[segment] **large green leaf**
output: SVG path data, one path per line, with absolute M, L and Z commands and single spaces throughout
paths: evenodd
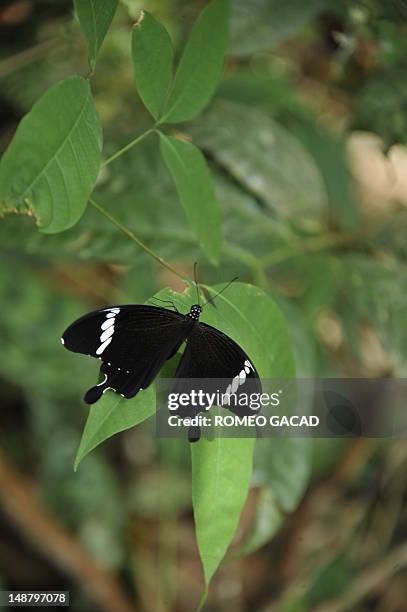
M 232 6 L 233 10 L 231 24 L 231 51 L 237 55 L 248 55 L 260 51 L 274 48 L 296 33 L 307 22 L 329 5 L 329 0 L 292 0 L 285 2 L 278 0 L 252 0 L 248 2 L 244 0 L 234 0 Z
M 126 399 L 114 392 L 109 390 L 103 394 L 102 398 L 90 407 L 89 414 L 75 459 L 74 468 L 76 470 L 80 463 L 87 454 L 102 442 L 119 432 L 126 430 L 142 422 L 153 414 L 155 410 L 155 391 L 154 387 L 150 387 L 142 391 L 132 399 Z
M 221 75 L 226 50 L 228 43 L 229 11 L 229 0 L 212 0 L 199 17 L 194 26 L 184 49 L 176 73 L 172 90 L 165 108 L 161 122 L 175 123 L 192 119 L 205 107 L 212 96 Z
M 197 541 L 204 571 L 205 582 L 207 586 L 220 563 L 236 531 L 242 509 L 247 497 L 252 471 L 253 452 L 255 440 L 251 438 L 224 438 L 215 434 L 214 439 L 210 441 L 204 438 L 191 447 L 192 457 L 192 497 Z
M 225 168 L 246 189 L 254 194 L 279 215 L 291 217 L 296 223 L 314 226 L 319 223 L 327 205 L 326 192 L 320 175 L 312 157 L 295 137 L 263 111 L 239 103 L 223 101 L 212 105 L 210 110 L 205 114 L 204 119 L 192 127 L 191 131 L 198 145 L 212 154 L 221 166 Z
M 132 53 L 136 85 L 141 99 L 154 118 L 158 119 L 172 79 L 173 51 L 171 40 L 166 29 L 147 12 L 143 11 L 132 32 Z
M 217 297 L 215 301 L 216 307 L 209 304 L 204 308 L 200 320 L 213 326 L 227 334 L 239 344 L 250 357 L 261 377 L 266 379 L 275 378 L 291 378 L 294 374 L 294 366 L 292 346 L 287 327 L 283 316 L 272 298 L 257 287 L 249 284 L 234 282 L 226 291 Z M 195 289 L 191 287 L 181 294 L 167 289 L 156 294 L 158 298 L 173 301 L 179 311 L 185 313 L 189 312 L 190 307 L 197 299 Z M 221 289 L 225 285 L 218 285 L 206 288 L 212 295 Z
M 75 9 L 80 23 L 81 28 L 86 38 L 88 49 L 89 64 L 92 70 L 95 68 L 97 55 L 112 21 L 118 5 L 118 0 L 74 0 Z
M 166 136 L 160 133 L 160 150 L 163 158 L 174 180 L 182 203 L 190 223 L 204 252 L 211 261 L 216 264 L 219 258 L 221 238 L 220 233 L 220 217 L 219 206 L 215 194 L 212 179 L 205 158 L 198 148 L 191 143 Z
M 234 535 L 247 494 L 251 475 L 254 440 L 250 438 L 228 438 L 216 437 L 213 441 L 202 439 L 191 446 L 192 459 L 193 499 L 197 539 L 204 570 L 206 587 L 223 557 Z M 289 336 L 283 317 L 272 299 L 256 287 L 241 283 L 233 283 L 227 291 L 216 298 L 216 307 L 207 304 L 200 319 L 214 326 L 230 336 L 245 350 L 263 378 L 281 378 L 293 376 L 294 371 L 293 358 Z M 188 312 L 190 305 L 197 299 L 192 288 L 182 294 L 166 291 L 158 294 L 159 298 L 173 300 L 180 312 Z M 275 505 L 272 520 L 273 528 L 280 511 Z M 212 294 L 223 286 L 207 288 Z M 271 444 L 272 439 L 263 441 Z
M 39 228 L 45 232 L 51 233 L 63 231 L 76 223 L 82 215 L 94 186 L 100 166 L 102 139 L 101 126 L 94 105 L 88 81 L 78 76 L 73 76 L 53 86 L 38 100 L 30 112 L 23 118 L 9 147 L 1 160 L 0 169 L 0 212 L 24 212 L 36 217 Z

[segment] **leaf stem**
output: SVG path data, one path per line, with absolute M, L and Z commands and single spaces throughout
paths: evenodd
M 259 286 L 267 291 L 269 289 L 269 285 L 265 271 L 258 257 L 257 257 L 244 248 L 238 245 L 229 243 L 224 245 L 223 250 L 225 254 L 243 263 L 250 268 L 253 275 L 253 279 Z
M 104 208 L 90 197 L 89 201 L 92 205 L 95 208 L 124 234 L 133 241 L 143 250 L 161 265 L 174 274 L 189 285 L 191 282 L 189 278 L 184 276 L 173 267 L 164 259 L 152 250 L 143 242 L 130 230 L 123 225 Z
M 104 167 L 122 155 L 145 138 L 151 133 L 156 131 L 155 126 L 149 129 L 141 134 L 131 141 L 126 145 L 114 153 L 113 155 L 103 162 L 102 167 Z
M 267 268 L 282 262 L 292 257 L 307 253 L 313 253 L 337 247 L 347 246 L 353 244 L 356 238 L 361 238 L 360 232 L 353 234 L 336 234 L 330 233 L 321 236 L 317 236 L 303 240 L 299 240 L 281 247 L 260 259 L 261 265 Z

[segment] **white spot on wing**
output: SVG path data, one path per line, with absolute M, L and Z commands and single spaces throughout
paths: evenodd
M 244 364 L 246 373 L 250 373 L 250 371 L 254 371 L 254 368 L 252 364 L 251 364 L 249 360 L 245 360 Z
M 102 343 L 113 335 L 114 331 L 115 331 L 114 326 L 111 326 L 103 332 L 102 333 L 100 337 L 100 342 L 102 342 Z
M 99 355 L 103 353 L 103 352 L 110 343 L 112 341 L 112 337 L 109 337 L 106 341 L 102 343 L 96 351 L 96 354 Z
M 249 360 L 245 360 L 243 369 L 233 378 L 232 383 L 228 386 L 224 395 L 229 396 L 235 394 L 239 387 L 245 383 L 247 375 L 255 371 L 253 366 Z M 230 405 L 230 396 L 229 400 L 223 401 L 224 405 Z
M 237 390 L 239 386 L 239 380 L 240 380 L 238 375 L 233 378 L 231 387 L 232 391 L 232 393 L 235 393 Z
M 111 326 L 114 325 L 114 317 L 112 318 L 108 318 L 102 323 L 101 328 L 102 330 L 106 330 L 107 329 Z
M 61 337 L 61 342 L 63 346 L 65 343 L 64 339 L 65 338 Z

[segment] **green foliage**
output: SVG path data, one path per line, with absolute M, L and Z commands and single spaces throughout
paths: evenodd
M 304 493 L 305 488 L 309 480 L 311 465 L 312 440 L 308 438 L 281 438 L 277 437 L 270 440 L 259 440 L 256 448 L 255 469 L 255 482 L 269 489 L 273 496 L 276 509 L 285 513 L 292 512 L 297 506 Z
M 197 298 L 191 285 L 182 293 L 158 288 L 172 284 L 171 269 L 186 277 L 197 259 L 207 292 L 214 293 L 236 274 L 242 279 L 205 308 L 201 319 L 226 333 L 245 349 L 264 378 L 358 375 L 395 376 L 406 373 L 405 236 L 407 217 L 400 188 L 396 204 L 389 193 L 376 211 L 364 186 L 355 180 L 347 153 L 347 139 L 354 128 L 378 132 L 386 148 L 406 140 L 404 69 L 406 45 L 398 3 L 387 5 L 376 0 L 332 3 L 322 0 L 282 2 L 261 0 L 208 3 L 154 2 L 131 29 L 127 5 L 137 17 L 140 2 L 76 2 L 76 12 L 87 43 L 92 82 L 75 75 L 84 65 L 82 33 L 72 24 L 72 11 L 51 21 L 34 18 L 21 48 L 1 41 L 0 79 L 3 98 L 14 112 L 0 136 L 5 149 L 19 116 L 51 85 L 21 122 L 0 163 L 1 255 L 6 264 L 0 272 L 2 376 L 7 394 L 16 394 L 30 416 L 11 433 L 3 426 L 2 446 L 16 456 L 27 454 L 48 505 L 79 536 L 102 563 L 128 575 L 123 531 L 133 530 L 133 515 L 143 517 L 142 527 L 182 511 L 182 528 L 189 528 L 191 471 L 196 535 L 207 587 L 221 560 L 253 552 L 270 541 L 298 505 L 311 480 L 312 443 L 302 438 L 247 439 L 207 438 L 192 446 L 180 439 L 177 454 L 168 440 L 151 441 L 156 398 L 153 387 L 126 401 L 109 390 L 90 410 L 79 446 L 80 430 L 85 418 L 81 395 L 96 381 L 98 362 L 63 351 L 58 340 L 63 329 L 84 312 L 110 303 L 143 302 L 152 295 L 172 301 L 184 313 Z M 326 562 L 328 572 L 313 572 L 309 592 L 282 594 L 276 608 L 303 610 L 347 589 L 360 550 L 351 559 L 336 550 Z M 329 440 L 316 443 L 314 478 L 329 477 L 348 445 Z M 235 533 L 250 485 L 254 488 L 248 504 L 251 519 L 236 547 Z M 380 360 L 371 371 L 365 361 L 367 332 L 378 341 Z M 264 593 L 285 591 L 277 582 L 285 572 L 273 565 Z M 104 46 L 103 61 L 95 72 L 97 56 L 117 8 L 117 16 Z M 278 563 L 280 551 L 263 548 L 265 562 Z M 104 123 L 105 162 L 100 169 L 102 132 L 95 105 Z M 216 97 L 205 113 L 221 77 L 227 46 L 230 54 Z M 179 354 L 165 366 L 162 376 L 171 376 Z M 105 448 L 119 452 L 111 469 Z M 385 471 L 400 463 L 398 457 L 390 457 Z M 289 552 L 296 545 L 288 522 Z M 130 551 L 137 564 L 145 550 Z M 192 120 L 177 132 L 172 125 Z M 156 455 L 162 453 L 162 465 L 157 470 Z M 87 205 L 90 194 L 99 208 Z M 254 607 L 251 597 L 241 605 Z M 192 26 L 201 5 L 205 9 Z
M 330 0 L 310 0 L 306 3 L 302 0 L 290 0 L 290 2 L 282 2 L 278 0 L 253 0 L 249 2 L 242 0 L 234 0 L 231 27 L 232 32 L 231 41 L 231 49 L 234 54 L 240 56 L 249 55 L 256 52 L 273 49 L 295 33 L 309 21 L 328 6 Z
M 126 507 L 116 502 L 120 496 L 120 489 L 113 469 L 101 454 L 93 454 L 81 467 L 80 471 L 74 473 L 72 469 L 72 461 L 77 445 L 77 425 L 81 419 L 73 408 L 75 402 L 60 396 L 56 410 L 54 397 L 48 397 L 44 389 L 35 391 L 31 389 L 27 396 L 29 403 L 28 418 L 32 433 L 32 443 L 43 450 L 36 466 L 39 490 L 49 509 L 57 515 L 63 516 L 64 524 L 71 530 L 78 529 L 82 540 L 101 565 L 115 571 L 123 562 L 125 551 L 123 540 L 123 529 L 126 519 Z
M 172 80 L 173 58 L 173 47 L 167 31 L 149 12 L 143 11 L 141 16 L 133 28 L 132 35 L 132 54 L 136 85 L 142 101 L 155 119 L 159 118 Z
M 176 123 L 190 120 L 200 113 L 208 103 L 214 92 L 220 78 L 228 42 L 229 4 L 228 0 L 212 0 L 202 12 L 195 24 L 187 41 L 173 80 L 172 77 L 173 51 L 171 40 L 165 28 L 149 13 L 143 12 L 133 29 L 132 40 L 132 51 L 136 83 L 141 99 L 158 123 Z
M 89 83 L 80 77 L 70 77 L 49 89 L 40 99 L 22 121 L 10 146 L 2 158 L 0 168 L 0 213 L 16 211 L 34 215 L 41 230 L 48 233 L 60 232 L 74 225 L 82 215 L 98 175 L 102 142 L 101 129 L 91 94 Z
M 407 364 L 405 348 L 407 344 L 407 317 L 405 305 L 405 298 L 407 290 L 407 278 L 402 266 L 393 262 L 384 263 L 373 261 L 361 255 L 351 255 L 343 259 L 339 268 L 338 305 L 338 311 L 343 319 L 344 324 L 349 332 L 370 321 L 378 335 L 380 341 L 392 359 L 395 370 L 401 377 L 406 370 Z
M 338 225 L 346 230 L 351 230 L 358 227 L 360 220 L 355 197 L 352 179 L 347 160 L 346 143 L 335 135 L 329 130 L 325 130 L 313 123 L 304 123 L 296 130 L 305 147 L 314 159 L 323 180 L 327 192 L 330 215 Z
M 193 501 L 196 525 L 196 533 L 207 585 L 226 551 L 234 535 L 241 510 L 246 498 L 250 479 L 254 442 L 252 438 L 231 439 L 217 436 L 214 441 L 202 440 L 191 447 L 192 465 Z M 226 294 L 218 295 L 216 308 L 208 306 L 202 314 L 202 320 L 214 326 L 230 336 L 249 354 L 261 376 L 265 378 L 285 378 L 294 375 L 293 357 L 287 329 L 281 314 L 271 298 L 255 287 L 239 283 L 233 283 Z M 180 296 L 172 292 L 157 294 L 162 299 L 173 299 L 180 311 L 186 311 L 194 298 L 193 291 L 189 290 Z M 288 440 L 281 440 L 281 448 L 288 444 L 287 455 L 291 455 L 292 443 Z M 290 486 L 297 486 L 297 500 L 302 486 L 301 481 Z M 274 449 L 274 440 L 261 441 Z M 297 455 L 303 463 L 302 470 L 305 466 L 304 456 Z M 219 286 L 209 290 L 214 293 L 219 290 Z
M 204 9 L 194 26 L 182 54 L 175 76 L 173 85 L 160 122 L 175 123 L 190 120 L 200 113 L 212 96 L 221 75 L 225 54 L 228 44 L 229 0 L 212 0 L 208 6 Z
M 9 304 L 3 311 L 0 323 L 0 336 L 2 348 L 2 358 L 0 362 L 0 376 L 16 385 L 20 385 L 28 395 L 46 393 L 48 399 L 62 397 L 77 398 L 86 386 L 91 384 L 95 374 L 95 364 L 89 358 L 79 363 L 74 355 L 62 350 L 59 340 L 62 331 L 70 320 L 76 318 L 86 305 L 65 295 L 63 299 L 59 299 L 52 286 L 51 282 L 47 282 L 44 267 L 37 261 L 16 256 L 9 253 L 7 266 L 2 266 L 0 273 L 0 297 L 2 304 Z
M 244 438 L 233 440 L 219 436 L 213 443 L 204 440 L 192 446 L 193 500 L 196 519 L 196 531 L 207 584 L 233 538 L 242 506 L 246 498 L 250 478 L 253 447 L 253 439 Z M 236 282 L 231 288 L 228 296 L 220 295 L 218 308 L 207 307 L 203 314 L 203 320 L 215 326 L 231 336 L 249 353 L 260 373 L 265 377 L 281 377 L 293 375 L 292 358 L 288 334 L 280 313 L 270 298 L 254 287 Z M 174 300 L 176 307 L 181 311 L 187 311 L 191 302 L 194 298 L 192 289 L 180 294 L 168 291 L 158 293 L 157 298 Z M 224 480 L 235 483 L 228 495 L 215 494 L 214 486 L 218 492 L 224 490 Z M 116 431 L 131 425 L 124 423 L 119 410 L 116 414 L 120 422 L 120 427 L 115 426 Z M 208 515 L 224 517 L 221 529 L 219 521 L 208 520 Z M 285 442 L 290 446 L 287 450 L 288 456 L 292 455 L 292 442 L 283 440 L 281 445 L 284 450 Z M 290 484 L 297 487 L 297 500 L 302 481 Z M 297 455 L 301 460 L 304 471 L 304 456 Z M 274 444 L 274 441 L 266 440 L 267 445 Z M 219 479 L 214 478 L 213 474 L 218 474 Z M 213 292 L 220 289 L 214 286 Z
M 215 195 L 214 190 L 206 160 L 200 150 L 191 143 L 168 137 L 160 133 L 160 148 L 162 156 L 173 178 L 189 221 L 205 254 L 214 264 L 218 263 L 221 239 L 220 234 L 220 222 L 219 205 Z
M 235 102 L 223 101 L 213 105 L 205 115 L 204 120 L 192 128 L 192 133 L 198 144 L 216 158 L 220 165 L 228 170 L 233 177 L 245 188 L 258 197 L 267 206 L 281 216 L 288 216 L 301 225 L 318 225 L 326 207 L 326 193 L 319 173 L 312 158 L 300 143 L 295 138 L 263 112 Z M 293 171 L 295 167 L 295 179 L 293 182 Z
M 74 0 L 75 9 L 78 17 L 81 28 L 86 38 L 88 49 L 88 53 L 89 63 L 92 71 L 95 69 L 97 56 L 114 16 L 118 5 L 118 0 Z
M 383 149 L 387 153 L 391 146 L 399 142 L 407 144 L 407 120 L 405 111 L 407 104 L 407 85 L 404 78 L 405 72 L 405 64 L 401 63 L 370 78 L 362 90 L 358 101 L 354 123 L 354 128 L 366 130 L 373 129 L 383 140 Z
M 202 440 L 191 447 L 192 461 L 193 502 L 196 524 L 196 532 L 207 585 L 225 553 L 234 535 L 250 482 L 254 444 L 254 438 L 231 439 L 218 436 L 213 442 Z M 266 378 L 291 376 L 293 372 L 293 361 L 288 333 L 280 312 L 271 299 L 257 288 L 239 282 L 231 286 L 228 296 L 220 295 L 218 307 L 209 306 L 203 311 L 202 319 L 228 334 L 247 351 L 261 375 Z M 75 468 L 86 454 L 104 440 L 118 432 L 130 428 L 146 419 L 155 411 L 155 393 L 151 389 L 142 392 L 132 400 L 126 400 L 109 391 L 91 408 L 75 462 Z M 158 292 L 157 297 L 163 300 L 173 300 L 180 312 L 187 312 L 194 297 L 194 290 L 190 289 L 181 294 L 168 290 Z M 293 475 L 291 483 L 292 492 L 286 505 L 291 510 L 302 491 L 302 480 L 297 480 Z M 291 440 L 281 440 L 277 452 L 284 458 L 285 446 L 288 457 L 293 457 Z M 273 450 L 275 441 L 267 440 L 267 444 Z M 304 456 L 301 455 L 301 469 L 304 470 Z M 228 494 L 224 496 L 225 482 L 228 486 Z M 221 288 L 207 289 L 213 294 Z M 215 521 L 214 516 L 223 517 L 222 521 Z M 280 491 L 284 489 L 284 484 L 280 484 Z

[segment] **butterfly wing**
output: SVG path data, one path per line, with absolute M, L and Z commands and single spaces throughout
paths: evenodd
M 249 357 L 237 343 L 224 333 L 205 323 L 198 323 L 194 327 L 186 342 L 186 347 L 175 374 L 176 380 L 172 389 L 173 393 L 189 393 L 198 386 L 205 393 L 219 392 L 226 394 L 234 394 L 237 398 L 241 394 L 262 393 L 261 383 L 256 369 Z M 255 414 L 250 407 L 231 402 L 222 404 L 227 407 L 233 412 L 240 415 Z M 181 416 L 192 416 L 201 410 L 188 406 L 176 412 Z M 189 431 L 189 437 L 191 441 L 199 439 L 199 430 Z M 224 383 L 225 389 L 218 389 L 219 379 Z
M 159 307 L 144 305 L 127 305 L 123 306 L 114 306 L 87 314 L 70 325 L 61 338 L 63 345 L 69 350 L 102 359 L 101 371 L 105 379 L 87 392 L 84 399 L 88 403 L 93 403 L 99 399 L 104 391 L 110 388 L 127 398 L 132 397 L 140 390 L 149 386 L 166 360 L 176 352 L 186 337 L 193 324 L 189 318 L 181 314 Z

